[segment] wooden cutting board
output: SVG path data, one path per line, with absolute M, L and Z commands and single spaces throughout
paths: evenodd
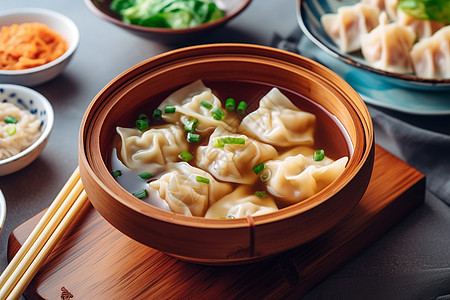
M 86 205 L 82 213 L 63 238 L 25 292 L 26 299 L 72 299 L 122 299 L 233 299 L 237 298 L 254 299 L 296 299 L 300 297 L 375 241 L 392 226 L 423 202 L 425 191 L 425 176 L 377 145 L 372 179 L 364 196 L 358 205 L 342 223 L 320 237 L 304 245 L 261 262 L 241 266 L 223 267 L 202 266 L 181 261 L 139 243 L 122 234 L 103 219 L 90 204 Z M 8 252 L 10 260 L 40 219 L 42 212 L 21 225 L 12 232 L 9 239 Z

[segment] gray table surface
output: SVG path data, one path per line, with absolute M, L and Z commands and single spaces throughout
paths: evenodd
M 49 82 L 33 88 L 48 98 L 52 104 L 56 115 L 54 128 L 47 146 L 37 160 L 26 168 L 14 174 L 0 177 L 0 187 L 7 201 L 7 217 L 0 241 L 0 271 L 7 266 L 7 239 L 12 230 L 35 214 L 48 207 L 77 165 L 77 143 L 79 126 L 85 110 L 95 95 L 109 82 L 122 72 L 144 60 L 164 52 L 184 45 L 168 45 L 138 37 L 98 18 L 88 10 L 82 0 L 72 1 L 34 0 L 2 0 L 0 9 L 23 7 L 34 7 L 47 8 L 65 14 L 77 24 L 81 35 L 79 48 L 68 66 L 60 76 Z M 394 227 L 379 240 L 345 266 L 336 272 L 306 295 L 306 299 L 450 299 L 450 207 L 427 191 L 425 203 Z M 285 37 L 298 27 L 295 12 L 296 0 L 254 0 L 247 10 L 227 25 L 191 44 L 222 42 L 239 42 L 269 45 L 275 33 Z M 419 116 L 403 114 L 384 110 L 386 114 L 415 126 L 450 135 L 450 116 Z M 376 131 L 377 142 L 397 156 L 394 139 Z

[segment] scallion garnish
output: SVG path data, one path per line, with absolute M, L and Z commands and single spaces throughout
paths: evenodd
M 247 107 L 247 103 L 244 101 L 240 101 L 237 108 L 237 112 L 242 115 L 245 114 L 246 109 Z
M 136 192 L 132 193 L 132 195 L 140 199 L 143 199 L 147 197 L 147 191 L 146 189 L 142 189 Z
M 225 144 L 232 144 L 245 145 L 245 138 L 229 137 L 224 137 L 220 138 L 217 138 L 214 143 L 214 147 L 219 148 L 221 148 L 225 146 Z
M 313 157 L 314 161 L 319 161 L 323 160 L 325 156 L 324 154 L 324 150 L 320 149 L 321 150 L 315 150 Z
M 189 132 L 193 132 L 198 124 L 199 123 L 198 119 L 192 119 L 194 120 L 189 120 L 185 126 L 184 124 L 184 127 L 185 131 Z
M 148 128 L 149 124 L 149 119 L 146 114 L 142 113 L 138 115 L 138 118 L 135 123 L 138 130 L 143 131 Z
M 211 181 L 207 178 L 200 176 L 196 176 L 196 181 L 199 182 L 209 184 L 210 182 Z
M 219 108 L 217 107 L 213 107 L 215 108 L 211 109 L 211 115 L 215 120 L 219 120 L 219 121 L 223 119 L 225 117 L 225 113 Z
M 188 132 L 187 137 L 187 141 L 190 142 L 199 142 L 201 137 L 199 134 L 195 134 L 190 132 Z
M 260 174 L 260 179 L 262 182 L 266 182 L 270 179 L 271 175 L 271 171 L 267 168 L 265 168 L 265 170 L 264 168 Z
M 226 110 L 230 111 L 234 111 L 235 109 L 235 100 L 232 98 L 228 98 L 226 101 L 226 102 L 225 106 Z
M 160 120 L 162 115 L 162 111 L 160 109 L 156 109 L 154 110 L 152 115 L 153 119 L 158 120 Z
M 181 159 L 186 162 L 190 161 L 193 157 L 194 156 L 190 153 L 186 151 L 184 151 L 180 153 L 178 157 Z
M 9 115 L 5 117 L 4 122 L 8 124 L 16 124 L 18 121 L 18 119 L 12 116 Z
M 265 198 L 267 196 L 265 191 L 257 191 L 256 190 L 255 195 L 261 198 Z
M 6 128 L 6 133 L 10 136 L 14 135 L 16 132 L 16 127 L 14 126 L 10 126 Z
M 135 124 L 137 129 L 141 131 L 143 131 L 148 128 L 148 122 L 147 122 L 143 120 L 138 119 Z
M 211 109 L 213 105 L 208 102 L 204 100 L 201 100 L 200 102 L 200 106 L 201 105 L 206 108 L 209 109 Z
M 226 219 L 234 219 L 237 218 L 233 215 L 228 215 L 227 214 Z
M 138 176 L 143 179 L 149 179 L 154 176 L 150 173 L 148 172 L 144 172 L 138 175 Z
M 121 170 L 115 170 L 111 172 L 111 174 L 115 180 L 116 179 L 120 176 L 121 176 L 122 174 Z
M 253 167 L 253 172 L 257 175 L 262 172 L 265 167 L 264 163 L 261 163 L 257 164 L 257 165 Z
M 166 106 L 164 110 L 164 113 L 174 113 L 176 111 L 176 107 L 174 106 Z

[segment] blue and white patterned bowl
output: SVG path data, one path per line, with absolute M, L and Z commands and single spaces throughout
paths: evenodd
M 338 7 L 355 3 L 359 1 L 353 0 L 297 0 L 297 18 L 301 29 L 310 40 L 331 56 L 336 58 L 346 63 L 370 74 L 383 81 L 406 88 L 411 88 L 429 90 L 434 90 L 438 89 L 445 90 L 450 89 L 450 79 L 430 79 L 408 74 L 402 74 L 384 71 L 369 66 L 365 60 L 360 56 L 343 52 L 339 48 L 327 35 L 320 21 L 322 15 L 328 13 L 336 13 Z
M 1 233 L 2 232 L 6 217 L 6 213 L 7 209 L 6 202 L 5 198 L 1 190 L 0 191 L 0 235 Z
M 41 121 L 41 135 L 33 144 L 21 152 L 11 157 L 1 160 L 0 161 L 0 176 L 10 174 L 19 170 L 25 167 L 35 160 L 42 151 L 46 144 L 50 135 L 54 121 L 54 112 L 52 107 L 48 100 L 41 94 L 30 88 L 22 86 L 10 84 L 0 84 L 0 102 L 5 103 L 5 102 L 14 104 L 22 109 L 26 109 L 32 114 L 36 115 L 37 119 Z
M 57 12 L 45 9 L 25 7 L 0 11 L 0 27 L 32 22 L 36 22 L 44 24 L 64 38 L 68 45 L 68 49 L 59 57 L 52 61 L 40 66 L 22 70 L 4 70 L 0 69 L 0 82 L 28 86 L 35 86 L 51 80 L 61 73 L 71 59 L 77 48 L 79 43 L 79 32 L 75 23 L 67 17 Z

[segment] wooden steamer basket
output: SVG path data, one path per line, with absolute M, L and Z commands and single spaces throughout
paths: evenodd
M 79 159 L 81 178 L 90 201 L 98 212 L 116 228 L 137 241 L 181 259 L 202 264 L 225 265 L 239 264 L 257 261 L 301 245 L 319 236 L 342 220 L 360 200 L 366 189 L 370 179 L 374 160 L 374 133 L 370 115 L 362 99 L 345 81 L 325 67 L 309 59 L 284 51 L 263 46 L 239 44 L 214 44 L 189 47 L 168 52 L 140 63 L 117 77 L 98 93 L 89 106 L 82 121 L 79 139 Z M 113 179 L 108 168 L 115 128 L 125 113 L 131 111 L 137 114 L 144 105 L 155 107 L 162 101 L 164 95 L 192 82 L 197 79 L 249 81 L 258 82 L 286 89 L 305 96 L 321 105 L 341 122 L 354 149 L 344 172 L 336 181 L 319 193 L 301 202 L 282 209 L 276 212 L 247 219 L 220 220 L 180 215 L 154 207 L 131 195 Z

